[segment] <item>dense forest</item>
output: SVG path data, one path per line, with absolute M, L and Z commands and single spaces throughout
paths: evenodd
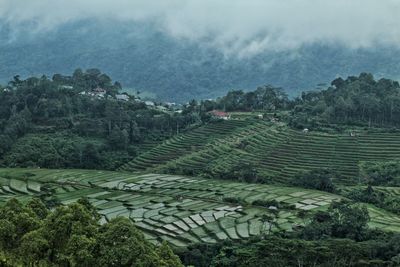
M 372 74 L 362 73 L 357 77 L 352 75 L 346 79 L 338 78 L 332 81 L 328 88 L 317 91 L 304 91 L 299 97 L 289 98 L 287 94 L 282 88 L 278 88 L 270 85 L 259 87 L 254 91 L 247 92 L 240 90 L 229 91 L 226 96 L 218 98 L 214 101 L 208 100 L 201 102 L 202 108 L 206 110 L 218 109 L 226 111 L 251 111 L 272 112 L 281 113 L 285 111 L 290 112 L 290 116 L 286 116 L 287 121 L 293 126 L 299 128 L 305 127 L 316 128 L 322 125 L 330 125 L 339 124 L 352 126 L 364 126 L 368 127 L 375 126 L 379 127 L 384 126 L 388 127 L 393 126 L 398 126 L 400 123 L 400 87 L 399 82 L 383 78 L 376 81 Z
M 344 80 L 340 77 L 331 82 L 332 86 L 325 90 L 318 92 L 308 92 L 302 93 L 301 98 L 297 100 L 293 113 L 301 120 L 308 121 L 310 117 L 315 117 L 319 122 L 332 123 L 338 123 L 351 125 L 358 124 L 372 126 L 370 125 L 381 126 L 398 126 L 400 122 L 400 86 L 398 82 L 388 79 L 375 80 L 372 74 L 363 73 L 358 77 L 351 76 Z
M 120 95 L 121 84 L 117 82 L 112 82 L 111 78 L 96 69 L 90 69 L 84 72 L 78 68 L 71 76 L 64 76 L 56 73 L 51 79 L 45 76 L 39 78 L 31 77 L 24 80 L 17 76 L 6 86 L 0 89 L 0 165 L 13 166 L 32 166 L 58 168 L 64 167 L 71 168 L 89 168 L 114 169 L 135 155 L 139 146 L 146 141 L 161 140 L 174 134 L 200 120 L 195 115 L 188 113 L 183 114 L 162 111 L 146 106 L 145 102 L 128 95 Z M 124 100 L 118 100 L 115 96 L 122 96 Z

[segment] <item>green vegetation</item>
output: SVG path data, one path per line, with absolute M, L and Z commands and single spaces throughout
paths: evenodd
M 307 188 L 315 189 L 332 193 L 336 191 L 335 185 L 333 183 L 334 180 L 340 180 L 340 176 L 335 172 L 330 170 L 324 169 L 317 169 L 308 172 L 304 172 L 297 175 L 292 179 L 292 184 L 296 186 L 301 186 Z
M 183 266 L 165 242 L 159 248 L 146 241 L 144 236 L 134 225 L 131 221 L 125 218 L 116 218 L 101 226 L 98 221 L 99 215 L 87 200 L 80 200 L 76 203 L 65 206 L 60 206 L 50 212 L 39 199 L 33 199 L 24 204 L 12 198 L 0 208 L 0 248 L 3 266 L 143 266 L 159 266 L 172 267 Z
M 400 197 L 399 199 L 400 188 L 394 187 L 395 188 L 389 187 L 373 187 L 370 185 L 366 187 L 359 187 L 351 188 L 353 187 L 344 188 L 343 192 L 345 196 L 356 201 L 366 203 L 370 203 L 383 209 L 390 211 L 394 213 L 400 214 Z
M 327 211 L 317 211 L 303 229 L 284 235 L 264 235 L 258 238 L 246 239 L 239 242 L 226 242 L 208 246 L 197 245 L 191 246 L 185 251 L 179 253 L 185 264 L 192 264 L 196 266 L 247 266 L 251 264 L 255 266 L 384 266 L 397 266 L 400 262 L 399 254 L 400 250 L 399 244 L 400 234 L 385 233 L 369 229 L 367 224 L 369 220 L 368 212 L 365 207 L 346 201 L 333 202 Z
M 194 152 L 200 150 L 216 140 L 223 140 L 233 133 L 240 131 L 241 128 L 249 125 L 249 122 L 237 120 L 232 120 L 230 121 L 221 121 L 214 123 L 210 123 L 204 126 L 195 129 L 187 133 L 181 134 L 167 140 L 161 144 L 141 154 L 132 161 L 120 168 L 124 170 L 145 170 L 179 158 L 183 156 Z
M 400 160 L 391 161 L 371 162 L 362 162 L 360 165 L 361 171 L 361 175 L 368 184 L 375 185 L 398 186 L 400 186 Z
M 0 166 L 9 167 L 0 169 L 0 259 L 7 265 L 67 266 L 181 266 L 179 261 L 167 244 L 179 254 L 184 263 L 199 266 L 242 266 L 250 264 L 257 266 L 395 266 L 399 262 L 397 241 L 400 230 L 400 179 L 400 132 L 394 128 L 397 124 L 395 100 L 400 91 L 398 83 L 384 79 L 376 81 L 367 73 L 344 80 L 336 79 L 326 91 L 304 93 L 301 98 L 290 100 L 281 89 L 268 86 L 258 88 L 255 92 L 232 91 L 218 100 L 192 101 L 178 108 L 162 104 L 146 103 L 133 96 L 118 94 L 122 86 L 94 68 L 84 72 L 76 70 L 72 76 L 54 75 L 51 80 L 46 77 L 21 80 L 17 75 L 0 93 Z
M 289 128 L 282 123 L 270 122 L 259 119 L 251 120 L 233 120 L 221 122 L 221 128 L 225 125 L 231 130 L 221 132 L 218 124 L 204 126 L 166 141 L 135 158 L 132 162 L 123 166 L 122 170 L 136 171 L 157 172 L 191 175 L 199 175 L 207 177 L 248 181 L 253 182 L 290 184 L 305 172 L 305 179 L 311 171 L 319 172 L 324 169 L 335 170 L 335 174 L 330 176 L 333 183 L 346 184 L 354 184 L 364 180 L 359 168 L 363 161 L 379 161 L 392 160 L 400 157 L 400 133 L 365 131 L 359 131 L 356 137 L 348 134 L 316 132 L 312 131 L 307 133 Z M 235 123 L 241 127 L 234 127 Z
M 185 255 L 188 259 L 188 263 L 194 263 L 198 266 L 229 267 L 264 266 L 322 266 L 326 267 L 335 266 L 396 266 L 400 263 L 398 241 L 399 243 L 399 235 L 393 237 L 389 237 L 384 240 L 361 242 L 357 242 L 346 239 L 331 239 L 316 241 L 307 241 L 299 239 L 287 239 L 275 237 L 269 237 L 264 240 L 239 244 L 227 244 L 221 249 L 215 249 L 214 254 L 216 254 L 212 260 L 204 265 L 197 264 L 197 258 L 191 258 Z
M 97 209 L 103 223 L 118 217 L 126 217 L 135 222 L 136 227 L 143 231 L 147 239 L 154 243 L 166 241 L 175 247 L 184 247 L 198 243 L 216 243 L 226 240 L 240 240 L 259 236 L 265 233 L 289 233 L 310 220 L 312 215 L 319 211 L 327 211 L 333 201 L 339 201 L 343 197 L 325 192 L 300 188 L 230 182 L 179 176 L 155 174 L 132 174 L 117 172 L 78 170 L 1 169 L 0 174 L 2 186 L 1 200 L 5 201 L 11 198 L 16 198 L 26 203 L 32 196 L 38 196 L 47 204 L 53 205 L 55 203 L 66 205 L 73 203 L 84 197 Z M 400 217 L 373 206 L 367 206 L 370 219 L 369 227 L 389 231 L 400 231 Z
M 363 73 L 358 77 L 351 76 L 345 80 L 338 78 L 331 82 L 332 87 L 318 92 L 306 92 L 302 94 L 300 99 L 297 99 L 292 120 L 293 125 L 304 125 L 315 126 L 319 124 L 323 124 L 336 123 L 350 125 L 364 125 L 369 126 L 373 125 L 382 126 L 398 126 L 400 122 L 400 106 L 398 105 L 400 98 L 400 86 L 398 82 L 387 79 L 374 80 L 372 74 Z
M 194 114 L 188 113 L 182 114 L 162 111 L 148 107 L 139 99 L 125 95 L 129 99 L 117 101 L 116 96 L 121 87 L 118 82 L 112 83 L 111 78 L 96 69 L 90 69 L 85 72 L 78 69 L 70 77 L 56 74 L 50 79 L 45 76 L 40 78 L 32 77 L 22 80 L 18 75 L 5 87 L 0 89 L 0 166 L 65 168 L 115 169 L 130 159 L 142 150 L 147 148 L 195 123 L 200 123 L 200 118 Z

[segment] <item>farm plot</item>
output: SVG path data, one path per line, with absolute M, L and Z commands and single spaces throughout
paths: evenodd
M 176 170 L 183 170 L 194 175 L 203 173 L 205 169 L 218 173 L 228 170 L 239 163 L 248 163 L 255 167 L 263 178 L 267 177 L 270 182 L 285 184 L 297 174 L 301 172 L 324 168 L 329 168 L 337 171 L 344 177 L 336 182 L 346 185 L 357 184 L 359 172 L 359 162 L 364 161 L 370 161 L 395 159 L 400 157 L 400 133 L 374 133 L 362 132 L 355 136 L 350 136 L 346 134 L 330 134 L 319 132 L 310 132 L 306 134 L 300 131 L 294 130 L 284 125 L 258 120 L 249 120 L 237 121 L 233 120 L 228 123 L 242 123 L 233 130 L 226 130 L 222 125 L 212 131 L 206 126 L 166 141 L 162 144 L 145 153 L 140 155 L 122 169 L 130 171 L 146 170 L 147 172 L 166 173 Z
M 262 220 L 263 216 L 271 213 L 270 207 L 257 206 L 252 203 L 258 200 L 268 201 L 273 200 L 289 205 L 294 205 L 293 209 L 280 208 L 276 220 L 278 227 L 273 226 L 271 231 L 292 231 L 293 226 L 300 225 L 303 221 L 297 217 L 298 210 L 306 210 L 311 212 L 325 209 L 332 201 L 340 199 L 339 196 L 318 191 L 287 187 L 221 181 L 179 176 L 155 174 L 133 174 L 117 172 L 78 170 L 68 170 L 64 171 L 31 169 L 29 179 L 21 179 L 28 170 L 18 169 L 0 169 L 0 177 L 13 177 L 0 179 L 2 187 L 10 188 L 10 194 L 2 190 L 2 194 L 8 197 L 21 196 L 26 199 L 37 194 L 42 187 L 52 187 L 55 191 L 51 198 L 65 204 L 72 203 L 83 197 L 87 198 L 97 209 L 102 216 L 101 222 L 105 222 L 119 216 L 130 218 L 145 234 L 146 238 L 156 243 L 165 240 L 175 246 L 185 246 L 197 242 L 215 243 L 225 239 L 244 239 L 264 233 L 269 229 L 269 223 Z M 400 231 L 400 221 L 399 217 L 371 206 L 371 226 L 389 230 Z M 239 198 L 241 203 L 231 203 L 225 199 L 234 197 Z
M 232 120 L 228 121 L 222 121 L 208 124 L 204 126 L 195 129 L 187 133 L 181 134 L 174 137 L 153 148 L 146 152 L 141 154 L 132 161 L 120 168 L 121 170 L 138 171 L 143 171 L 175 159 L 200 149 L 210 142 L 220 138 L 225 137 L 234 132 L 242 127 L 248 126 L 252 122 L 237 120 Z

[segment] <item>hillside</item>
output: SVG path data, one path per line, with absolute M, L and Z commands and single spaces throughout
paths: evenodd
M 206 99 L 224 95 L 228 90 L 237 89 L 252 90 L 261 85 L 271 84 L 285 88 L 289 95 L 296 96 L 303 90 L 313 89 L 317 84 L 329 82 L 338 76 L 344 77 L 362 72 L 373 72 L 378 77 L 399 78 L 400 65 L 397 59 L 400 55 L 400 50 L 393 47 L 375 47 L 352 49 L 338 45 L 317 43 L 303 46 L 293 51 L 277 51 L 265 52 L 255 56 L 239 58 L 235 56 L 226 56 L 220 51 L 204 45 L 183 39 L 175 39 L 165 34 L 152 24 L 126 23 L 109 20 L 91 20 L 87 19 L 64 24 L 50 33 L 29 31 L 29 27 L 25 29 L 14 29 L 4 21 L 0 21 L 0 33 L 2 37 L 0 45 L 0 81 L 6 82 L 19 73 L 22 77 L 45 74 L 50 75 L 54 73 L 71 73 L 77 68 L 97 68 L 101 69 L 123 84 L 128 89 L 153 92 L 163 100 L 184 102 L 194 98 L 199 99 Z
M 260 175 L 266 183 L 276 182 L 285 184 L 300 172 L 326 168 L 335 170 L 343 176 L 339 183 L 353 184 L 358 182 L 359 170 L 359 163 L 366 161 L 374 161 L 396 159 L 400 157 L 400 133 L 378 132 L 359 130 L 355 136 L 351 136 L 348 132 L 341 134 L 328 133 L 313 131 L 307 133 L 289 128 L 283 123 L 270 122 L 259 119 L 246 120 L 234 120 L 207 125 L 189 133 L 180 135 L 168 140 L 148 151 L 138 156 L 129 163 L 123 166 L 121 170 L 155 172 L 173 172 L 198 175 L 206 173 L 216 176 L 221 172 L 228 171 L 240 163 L 246 163 L 258 170 Z M 221 138 L 216 134 L 217 129 L 226 124 L 236 124 L 246 124 Z M 197 146 L 199 139 L 215 137 L 212 141 L 204 142 Z
M 127 217 L 134 221 L 136 226 L 143 231 L 147 239 L 156 243 L 165 240 L 177 247 L 184 247 L 196 243 L 216 243 L 227 239 L 238 240 L 260 235 L 266 232 L 290 231 L 304 224 L 304 218 L 300 216 L 300 211 L 306 211 L 310 217 L 315 211 L 326 210 L 332 201 L 337 201 L 343 197 L 323 192 L 293 187 L 284 187 L 217 181 L 192 177 L 152 174 L 131 174 L 118 172 L 71 170 L 7 169 L 0 169 L 1 203 L 10 198 L 17 198 L 23 202 L 33 196 L 40 196 L 48 202 L 68 204 L 86 196 L 102 216 L 102 224 L 118 216 Z M 400 232 L 400 217 L 370 205 L 368 209 L 371 219 L 369 227 Z M 268 205 L 279 205 L 279 210 L 274 221 L 274 225 L 269 228 L 270 221 L 265 221 L 264 216 L 268 214 L 273 215 L 273 211 L 267 207 L 257 203 L 276 203 Z M 232 203 L 231 198 L 240 198 L 242 202 Z
M 176 252 L 185 265 L 202 266 L 219 266 L 218 262 L 236 261 L 226 251 L 239 254 L 242 260 L 261 247 L 275 258 L 275 249 L 286 264 L 276 266 L 293 266 L 306 255 L 319 251 L 318 260 L 331 267 L 337 254 L 343 263 L 352 262 L 354 250 L 358 252 L 357 262 L 381 260 L 381 267 L 397 261 L 400 232 L 399 194 L 400 178 L 400 135 L 397 118 L 400 110 L 394 101 L 400 96 L 400 84 L 388 79 L 375 80 L 371 74 L 362 73 L 359 77 L 337 78 L 327 90 L 303 93 L 300 98 L 290 99 L 279 87 L 259 86 L 255 92 L 232 91 L 218 100 L 192 101 L 185 105 L 147 102 L 128 94 L 121 95 L 121 85 L 96 69 L 77 70 L 71 76 L 56 74 L 50 79 L 46 77 L 22 79 L 16 75 L 7 86 L 0 87 L 0 220 L 10 228 L 0 231 L 9 234 L 20 233 L 11 247 L 0 246 L 0 260 L 56 262 L 64 257 L 46 257 L 52 250 L 72 258 L 83 253 L 96 255 L 100 246 L 105 253 L 111 250 L 101 242 L 104 230 L 121 226 L 121 231 L 112 229 L 113 237 L 131 245 L 126 251 L 136 251 L 135 246 L 143 244 L 158 250 L 165 250 L 164 256 L 177 260 Z M 70 229 L 78 220 L 80 225 L 93 224 L 92 231 L 85 234 L 68 232 L 62 246 L 53 250 L 49 242 L 56 242 L 46 229 Z M 273 262 L 263 254 L 254 259 L 256 266 L 267 266 L 259 262 Z M 126 230 L 140 237 L 132 243 L 126 239 Z M 25 221 L 35 221 L 36 226 L 25 231 Z M 29 252 L 29 259 L 19 256 L 28 246 Z M 3 234 L 0 244 L 9 244 L 8 236 Z M 22 224 L 20 214 L 30 214 Z M 293 256 L 292 246 L 302 251 Z M 38 254 L 36 247 L 42 245 L 43 253 Z M 134 258 L 130 252 L 121 258 Z M 343 250 L 352 253 L 342 258 Z M 69 212 L 76 215 L 58 216 Z M 83 245 L 74 243 L 77 237 Z M 115 261 L 107 255 L 104 259 Z M 175 261 L 168 266 L 177 266 Z

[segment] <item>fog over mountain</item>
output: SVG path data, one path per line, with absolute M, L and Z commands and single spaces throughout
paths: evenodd
M 218 96 L 231 89 L 254 89 L 257 85 L 270 84 L 283 87 L 293 96 L 302 90 L 314 88 L 316 84 L 327 83 L 337 76 L 354 75 L 365 71 L 395 79 L 400 78 L 400 19 L 400 1 L 386 1 L 360 0 L 348 1 L 342 0 L 329 2 L 314 0 L 305 1 L 291 0 L 250 1 L 240 0 L 226 1 L 196 0 L 142 1 L 116 0 L 112 1 L 44 0 L 27 1 L 17 0 L 0 0 L 0 80 L 5 82 L 17 74 L 24 76 L 35 74 L 71 73 L 75 68 L 99 68 L 129 88 L 156 93 L 159 98 L 168 100 L 185 101 L 192 98 L 210 98 Z

